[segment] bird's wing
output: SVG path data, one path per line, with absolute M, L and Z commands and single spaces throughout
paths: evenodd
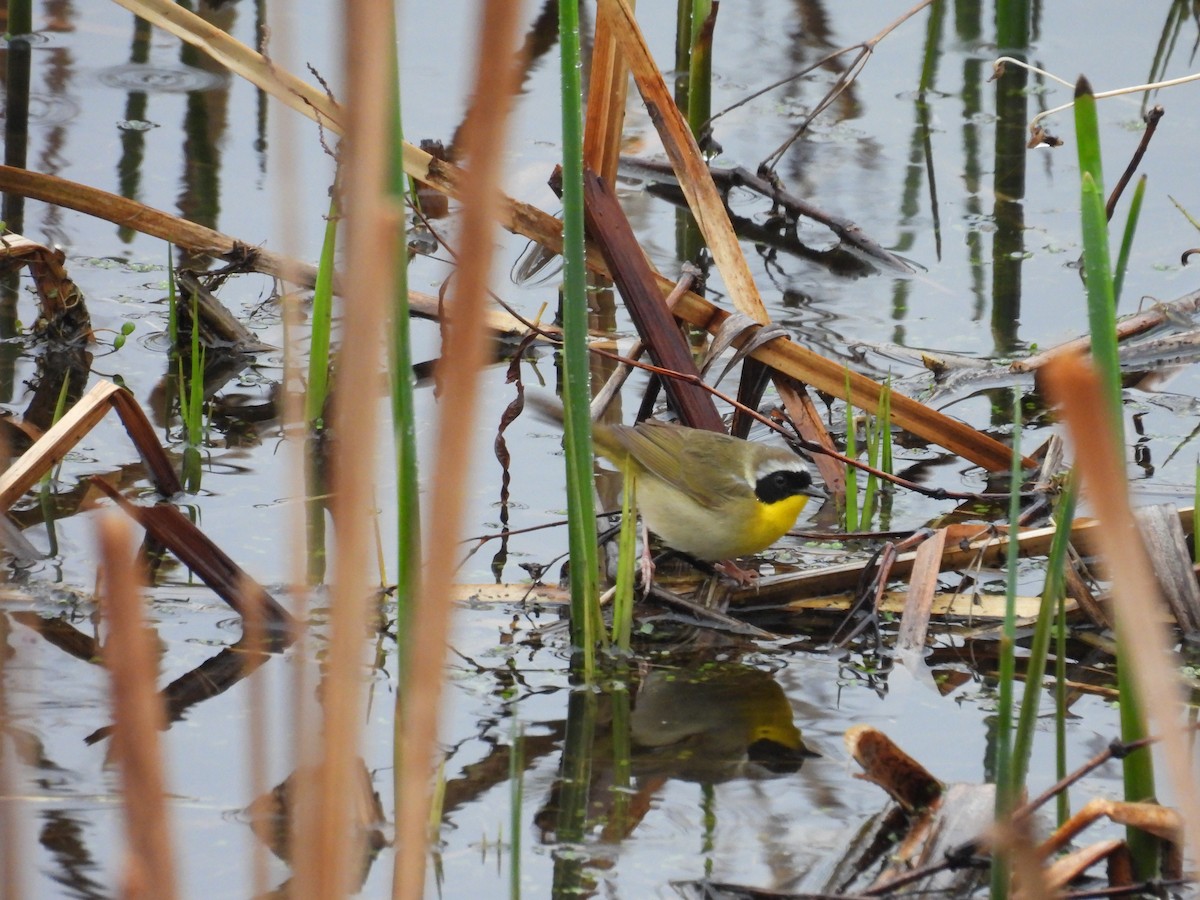
M 699 503 L 710 505 L 715 502 L 741 497 L 745 492 L 745 485 L 739 481 L 740 472 L 731 472 L 714 452 L 724 441 L 735 440 L 726 436 L 682 429 L 666 423 L 644 422 L 635 427 L 611 426 L 610 432 L 613 439 L 638 465 Z

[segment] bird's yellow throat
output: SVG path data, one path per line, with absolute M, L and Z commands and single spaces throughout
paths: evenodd
M 755 499 L 756 511 L 750 519 L 742 543 L 755 549 L 746 552 L 755 552 L 759 549 L 770 546 L 792 528 L 809 498 L 805 495 L 794 495 L 772 503 L 766 503 Z

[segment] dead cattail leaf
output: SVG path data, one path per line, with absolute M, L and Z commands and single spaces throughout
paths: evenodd
M 1082 876 L 1096 863 L 1108 858 L 1125 845 L 1123 841 L 1116 839 L 1106 839 L 1094 843 L 1056 859 L 1045 869 L 1045 880 L 1048 887 L 1055 891 L 1062 890 L 1075 879 Z
M 68 276 L 64 265 L 66 256 L 59 250 L 50 248 L 17 234 L 7 232 L 0 241 L 0 268 L 6 271 L 21 265 L 26 266 L 34 281 L 39 303 L 39 316 L 34 325 L 34 332 L 40 336 L 63 342 L 84 342 L 92 339 L 90 319 L 82 293 Z
M 915 760 L 903 751 L 883 733 L 870 726 L 858 725 L 845 731 L 844 740 L 847 750 L 864 771 L 859 777 L 878 785 L 907 811 L 912 812 L 925 808 L 941 796 L 945 786 Z
M 1133 826 L 1170 843 L 1180 843 L 1182 820 L 1178 813 L 1171 809 L 1152 802 L 1138 803 L 1111 800 L 1106 798 L 1093 798 L 1077 811 L 1040 846 L 1039 852 L 1044 858 L 1060 851 L 1084 830 L 1103 817 L 1119 825 Z

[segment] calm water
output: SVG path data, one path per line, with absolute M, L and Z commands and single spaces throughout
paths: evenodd
M 569 688 L 561 645 L 526 641 L 555 611 L 493 606 L 466 610 L 458 618 L 445 723 L 447 798 L 432 896 L 502 896 L 512 855 L 507 747 L 523 732 L 521 871 L 527 897 L 567 891 L 573 883 L 612 897 L 681 896 L 677 883 L 709 878 L 783 890 L 824 890 L 856 831 L 887 804 L 880 790 L 855 779 L 840 738 L 850 724 L 877 724 L 947 782 L 986 778 L 992 690 L 949 636 L 938 661 L 943 689 L 903 668 L 874 678 L 859 657 L 825 653 L 802 639 L 655 660 L 636 680 L 632 713 L 622 719 L 622 691 L 584 700 Z M 801 223 L 802 254 L 745 243 L 771 314 L 813 349 L 919 393 L 927 381 L 909 350 L 1000 360 L 1087 330 L 1078 269 L 1077 174 L 1069 115 L 1051 120 L 1067 147 L 1025 152 L 1019 133 L 1033 113 L 1069 100 L 1071 90 L 1031 78 L 1021 106 L 999 111 L 989 75 L 997 50 L 991 5 L 959 1 L 918 15 L 880 44 L 861 78 L 784 158 L 777 171 L 792 191 L 843 217 L 917 265 L 917 274 L 831 271 L 820 259 L 835 241 L 820 225 Z M 333 169 L 315 129 L 113 4 L 42 5 L 35 12 L 27 167 L 132 197 L 253 243 L 317 258 Z M 5 664 L 26 896 L 114 896 L 121 846 L 119 798 L 105 743 L 83 740 L 108 722 L 106 673 L 31 626 L 56 617 L 91 635 L 94 502 L 62 500 L 66 514 L 50 527 L 32 499 L 18 517 L 39 558 L 5 563 L 11 591 L 0 598 L 9 656 Z M 183 447 L 178 419 L 165 410 L 166 245 L 82 215 L 32 202 L 4 210 L 10 228 L 62 249 L 98 328 L 135 327 L 123 350 L 96 347 L 92 378 L 123 378 L 178 455 Z M 186 502 L 196 521 L 262 584 L 285 582 L 294 557 L 283 535 L 300 510 L 278 419 L 268 408 L 281 379 L 281 353 L 264 352 L 217 390 L 223 405 L 268 407 L 256 421 L 214 426 L 200 492 Z M 165 735 L 181 874 L 189 895 L 245 896 L 254 836 L 242 811 L 253 798 L 246 771 L 247 681 L 187 709 Z M 714 103 L 719 108 L 841 46 L 869 38 L 909 4 L 764 1 L 723 7 L 716 31 Z M 1068 80 L 1087 72 L 1098 90 L 1188 72 L 1198 26 L 1185 16 L 1171 29 L 1167 5 L 1149 12 L 1079 1 L 1047 4 L 1038 12 L 1028 58 Z M 1151 177 L 1121 309 L 1180 296 L 1196 286 L 1178 255 L 1200 240 L 1169 198 L 1200 215 L 1191 179 L 1198 92 L 1186 86 L 1155 97 L 1168 111 L 1142 167 Z M 402 8 L 405 127 L 410 139 L 451 140 L 465 108 L 477 3 L 453 1 Z M 1139 490 L 1144 498 L 1183 500 L 1191 496 L 1195 371 L 1183 367 L 1164 385 L 1128 392 L 1129 412 L 1141 414 Z M 238 640 L 241 623 L 178 564 L 159 573 L 150 611 L 165 647 L 160 684 L 173 683 Z M 546 182 L 558 151 L 557 48 L 553 43 L 530 66 L 506 158 L 508 192 L 553 212 L 559 207 Z M 718 120 L 719 165 L 755 167 L 822 96 L 835 76 L 822 70 Z M 557 436 L 522 418 L 510 430 L 512 528 L 556 520 L 564 507 Z M 497 530 L 501 473 L 491 449 L 501 409 L 515 396 L 501 363 L 486 372 L 471 495 L 471 534 Z M 290 4 L 294 46 L 271 51 L 298 73 L 311 63 L 341 97 L 336 5 Z M 105 422 L 70 454 L 59 484 L 65 496 L 90 475 L 118 474 L 128 494 L 150 489 L 118 424 Z M 492 543 L 463 565 L 462 582 L 525 581 L 521 562 L 546 563 L 565 549 L 565 533 L 548 531 L 513 537 L 499 562 Z M 364 761 L 391 820 L 391 660 L 371 672 Z M 674 207 L 627 180 L 621 198 L 650 258 L 667 275 L 678 271 Z M 270 699 L 271 785 L 293 770 L 287 721 L 295 658 L 284 654 L 254 673 Z M 12 331 L 11 316 L 0 349 L 0 404 L 18 416 L 29 406 L 44 350 Z M 591 817 L 573 832 L 559 810 L 569 731 L 590 726 Z M 219 295 L 271 345 L 283 343 L 269 279 L 239 275 Z M 1139 141 L 1143 98 L 1106 101 L 1099 109 L 1110 181 Z M 1103 696 L 1083 696 L 1073 708 L 1071 759 L 1084 760 L 1116 734 L 1116 715 Z M 516 284 L 506 276 L 526 241 L 503 233 L 495 289 L 528 315 L 556 299 L 556 281 Z M 982 489 L 983 473 L 932 448 L 913 447 L 897 462 L 950 489 Z M 956 394 L 948 412 L 1005 436 L 1011 416 L 993 393 Z M 639 17 L 658 60 L 668 67 L 674 39 L 671 5 L 643 3 Z M 264 9 L 245 0 L 202 13 L 250 45 Z M 654 129 L 634 98 L 627 117 L 628 152 L 658 158 Z M 892 528 L 915 528 L 950 506 L 902 496 L 894 504 Z M 444 254 L 414 263 L 412 286 L 434 294 L 450 272 Z M 391 877 L 387 849 L 366 869 L 363 896 L 385 896 Z M 520 365 L 526 386 L 554 385 L 555 364 L 549 352 Z M 615 790 L 614 746 L 632 741 L 632 782 Z M 764 766 L 747 748 L 766 730 L 785 758 Z M 417 324 L 417 362 L 437 358 L 437 328 Z M 424 440 L 437 408 L 429 382 L 417 389 Z M 762 200 L 734 193 L 738 213 L 761 222 L 769 210 Z M 1043 741 L 1033 765 L 1035 788 L 1050 781 L 1050 746 Z M 1049 433 L 1032 398 L 1026 450 Z M 21 323 L 36 315 L 27 279 L 14 300 Z M 379 497 L 391 497 L 394 480 L 380 454 Z M 271 858 L 271 885 L 287 882 L 287 863 Z M 781 546 L 789 558 L 809 553 L 796 539 Z M 530 29 L 548 11 L 525 4 Z M 388 511 L 379 517 L 384 547 L 391 541 Z M 801 758 L 796 728 L 818 756 Z M 1116 790 L 1102 779 L 1076 795 Z

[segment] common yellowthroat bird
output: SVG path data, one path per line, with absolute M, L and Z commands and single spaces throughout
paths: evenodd
M 647 420 L 634 426 L 594 423 L 593 439 L 601 454 L 635 475 L 637 504 L 645 525 L 670 548 L 703 561 L 723 561 L 760 552 L 782 537 L 793 525 L 810 497 L 824 497 L 801 458 L 786 450 L 705 430 Z M 743 579 L 746 573 L 735 566 L 726 566 L 730 574 Z

